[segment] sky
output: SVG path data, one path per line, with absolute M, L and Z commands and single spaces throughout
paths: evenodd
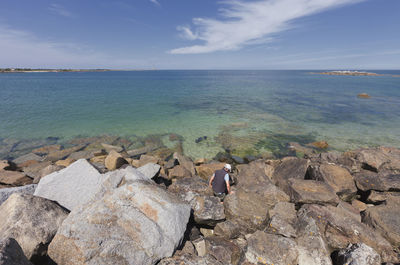
M 0 67 L 57 68 L 161 69 L 400 69 L 400 0 L 226 0 L 220 1 L 200 0 L 39 0 L 0 0 Z

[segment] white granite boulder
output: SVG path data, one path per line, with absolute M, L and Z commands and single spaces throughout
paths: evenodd
M 74 209 L 63 223 L 49 247 L 49 255 L 58 265 L 77 264 L 84 264 L 88 265 L 95 264 L 155 264 L 161 259 L 172 255 L 181 242 L 190 216 L 190 206 L 179 199 L 175 195 L 168 192 L 150 181 L 139 180 L 133 181 L 124 179 L 118 184 L 117 177 L 107 179 L 112 183 L 109 190 L 105 190 L 104 196 L 100 199 L 95 199 Z M 117 188 L 111 188 L 117 184 Z
M 80 159 L 64 169 L 53 173 L 46 176 L 41 179 L 35 191 L 34 195 L 56 201 L 64 207 L 70 210 L 74 209 L 77 206 L 88 202 L 99 188 L 104 179 L 104 175 L 102 175 L 88 162 L 84 159 Z

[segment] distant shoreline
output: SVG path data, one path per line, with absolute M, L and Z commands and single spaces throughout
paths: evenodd
M 106 69 L 40 69 L 20 68 L 0 68 L 0 73 L 43 73 L 56 72 L 54 73 L 63 72 L 101 72 L 112 71 L 114 70 Z

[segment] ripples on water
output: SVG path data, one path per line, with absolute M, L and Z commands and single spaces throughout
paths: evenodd
M 323 140 L 327 141 L 332 149 L 345 150 L 360 147 L 382 145 L 400 146 L 400 78 L 389 75 L 375 77 L 331 76 L 311 74 L 307 71 L 135 71 L 127 72 L 0 74 L 0 157 L 6 157 L 10 151 L 24 153 L 31 147 L 52 142 L 66 143 L 74 137 L 102 135 L 106 134 L 126 137 L 133 143 L 132 147 L 146 144 L 141 140 L 151 135 L 163 141 L 163 145 L 173 148 L 174 142 L 169 141 L 168 134 L 173 133 L 181 136 L 183 152 L 193 157 L 212 157 L 218 152 L 227 149 L 239 155 L 263 153 L 277 154 L 284 151 L 290 141 L 303 144 Z M 357 99 L 359 92 L 371 95 L 370 99 Z M 196 138 L 208 135 L 205 141 L 195 143 Z M 400 74 L 400 71 L 384 72 L 390 74 Z

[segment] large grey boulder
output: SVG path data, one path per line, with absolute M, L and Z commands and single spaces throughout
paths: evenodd
M 310 161 L 306 159 L 302 159 L 294 157 L 286 157 L 282 159 L 280 164 L 276 166 L 273 172 L 272 178 L 273 182 L 285 192 L 289 193 L 288 184 L 288 180 L 292 178 L 299 179 L 304 179 L 306 175 L 307 170 L 310 163 Z
M 360 243 L 358 244 L 351 244 L 345 249 L 341 249 L 338 253 L 335 264 L 340 265 L 381 265 L 381 258 L 379 254 L 372 248 L 365 244 Z
M 380 191 L 400 191 L 400 174 L 391 174 L 391 172 L 383 172 L 377 173 L 369 171 L 363 170 L 360 172 L 355 174 L 355 181 L 358 189 L 365 191 L 373 190 Z
M 232 194 L 228 195 L 224 200 L 225 214 L 228 220 L 232 220 L 239 224 L 242 232 L 249 233 L 253 232 L 256 230 L 265 228 L 268 220 L 268 212 L 277 202 L 289 202 L 289 196 L 273 184 L 269 183 L 270 184 L 263 184 L 247 186 L 242 186 Z
M 294 179 L 290 179 L 288 183 L 289 183 L 289 188 L 288 186 L 290 197 L 292 202 L 297 203 L 303 204 L 307 203 L 312 204 L 312 203 L 321 204 L 329 204 L 336 205 L 339 203 L 339 199 L 332 188 L 327 184 L 323 182 L 319 181 L 310 180 Z
M 21 248 L 16 240 L 12 238 L 4 238 L 0 240 L 0 265 L 32 265 L 32 264 L 25 256 Z
M 355 197 L 357 190 L 353 177 L 347 169 L 337 165 L 326 163 L 322 163 L 324 164 L 319 164 L 310 166 L 306 175 L 311 179 L 324 182 L 331 186 L 337 195 L 343 200 L 347 201 L 351 201 Z
M 58 265 L 73 264 L 144 264 L 155 264 L 161 259 L 172 255 L 181 242 L 190 216 L 190 206 L 162 188 L 148 181 L 139 180 L 129 181 L 123 185 L 105 192 L 104 196 L 100 199 L 95 199 L 74 209 L 63 223 L 49 247 L 49 255 Z
M 191 202 L 196 196 L 201 195 L 213 195 L 212 189 L 209 188 L 208 183 L 208 182 L 199 177 L 188 177 L 186 178 L 178 179 L 169 186 L 168 189 L 169 191 L 174 193 L 182 199 L 187 202 Z
M 239 265 L 244 253 L 237 245 L 230 241 L 224 238 L 212 236 L 205 238 L 206 253 L 212 256 L 223 264 L 228 265 Z
M 378 232 L 365 224 L 358 221 L 354 216 L 354 215 L 342 207 L 335 207 L 331 205 L 325 205 L 325 206 L 313 204 L 305 204 L 299 211 L 306 216 L 314 219 L 316 224 L 321 232 L 324 240 L 331 249 L 339 249 L 346 248 L 349 243 L 364 243 L 370 246 L 381 255 L 383 262 L 398 262 L 397 257 L 392 248 L 391 244 Z
M 298 256 L 297 246 L 295 241 L 291 239 L 283 237 L 279 235 L 271 234 L 260 231 L 257 231 L 249 237 L 247 241 L 248 245 L 246 253 L 246 260 L 253 264 L 293 264 L 297 264 Z
M 32 194 L 34 193 L 37 186 L 36 184 L 30 184 L 32 185 L 28 185 L 19 187 L 6 188 L 0 189 L 0 205 L 5 201 L 14 193 Z
M 282 202 L 278 202 L 274 207 L 274 208 L 269 211 L 269 218 L 270 216 L 269 224 L 267 228 L 268 232 L 270 233 L 282 235 L 286 237 L 296 237 L 296 231 L 294 227 L 296 223 L 297 219 L 295 207 L 294 203 Z
M 30 259 L 35 256 L 44 256 L 46 253 L 48 245 L 56 233 L 58 228 L 69 213 L 61 207 L 55 203 L 46 199 L 27 194 L 13 193 L 0 207 L 0 238 L 12 237 L 17 241 L 23 250 L 26 257 Z
M 149 179 L 151 179 L 157 175 L 160 172 L 161 166 L 157 164 L 153 163 L 149 163 L 145 165 L 138 168 L 136 169 Z
M 298 265 L 332 265 L 332 261 L 330 255 L 330 249 L 324 238 L 324 232 L 318 225 L 318 220 L 316 220 L 307 214 L 309 213 L 303 208 L 297 212 L 298 217 L 296 223 L 297 235 L 296 239 L 298 254 Z
M 385 238 L 395 246 L 398 247 L 400 246 L 400 196 L 389 196 L 384 204 L 367 208 L 363 218 L 363 222 L 369 225 L 380 232 Z
M 83 159 L 82 159 L 75 162 L 66 168 L 64 169 L 41 178 L 34 195 L 56 201 L 64 207 L 70 210 L 81 204 L 88 202 L 97 190 L 103 181 L 104 176 L 99 173 L 90 163 Z

